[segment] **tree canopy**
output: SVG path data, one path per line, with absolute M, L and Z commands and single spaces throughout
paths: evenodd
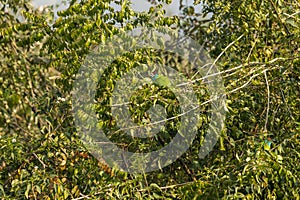
M 28 0 L 20 1 L 0 0 L 0 89 L 0 199 L 221 199 L 300 199 L 300 194 L 300 90 L 300 30 L 300 2 L 293 0 L 254 0 L 236 1 L 214 0 L 195 0 L 191 6 L 180 0 L 180 14 L 166 17 L 163 5 L 172 2 L 168 0 L 151 0 L 152 8 L 143 12 L 134 11 L 131 0 L 110 0 L 66 1 L 66 10 L 58 11 L 56 16 L 54 6 L 49 6 L 43 10 L 35 9 Z M 208 104 L 203 105 L 198 125 L 194 127 L 197 134 L 186 152 L 167 166 L 148 173 L 131 174 L 110 166 L 103 160 L 95 158 L 80 139 L 81 131 L 76 127 L 72 105 L 72 92 L 75 80 L 81 67 L 89 60 L 89 54 L 114 36 L 139 27 L 146 27 L 159 30 L 165 28 L 176 30 L 181 34 L 191 38 L 203 47 L 217 67 L 224 83 L 226 98 L 226 115 L 225 124 L 217 143 L 209 154 L 201 160 L 198 155 L 211 119 L 208 113 L 212 106 Z M 154 82 L 143 85 L 131 96 L 129 110 L 134 122 L 141 125 L 149 121 L 149 108 L 155 104 L 166 111 L 165 117 L 171 118 L 157 136 L 145 139 L 139 138 L 133 139 L 118 129 L 116 120 L 109 105 L 118 79 L 137 66 L 160 63 L 178 71 L 191 82 L 193 91 L 199 102 L 209 101 L 210 97 L 207 85 L 195 68 L 183 63 L 184 58 L 172 52 L 154 49 L 141 48 L 137 50 L 128 52 L 115 59 L 104 73 L 98 84 L 95 99 L 95 107 L 100 126 L 110 140 L 118 143 L 119 147 L 134 152 L 146 152 L 160 149 L 170 142 L 176 135 L 180 121 L 176 116 L 181 114 L 180 102 L 168 84 L 158 84 Z M 198 10 L 200 4 L 202 9 Z

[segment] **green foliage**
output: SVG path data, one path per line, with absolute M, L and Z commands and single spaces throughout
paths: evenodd
M 223 161 L 229 166 L 223 167 L 217 166 L 218 173 L 237 174 L 232 176 L 228 175 L 228 180 L 240 180 L 240 187 L 231 182 L 229 188 L 220 186 L 219 190 L 220 198 L 227 197 L 231 198 L 262 199 L 280 198 L 289 199 L 292 195 L 295 199 L 299 198 L 299 166 L 295 163 L 299 162 L 299 123 L 299 76 L 299 5 L 294 1 L 227 1 L 219 0 L 215 1 L 205 0 L 203 4 L 203 14 L 196 13 L 191 16 L 184 17 L 182 24 L 183 29 L 188 25 L 193 25 L 185 32 L 192 37 L 204 42 L 207 49 L 214 58 L 218 59 L 218 63 L 222 71 L 228 93 L 228 113 L 226 123 L 225 147 L 228 160 Z M 265 147 L 264 140 L 268 137 L 272 139 L 271 149 L 266 153 L 261 153 L 263 149 L 270 149 Z M 231 160 L 237 158 L 241 161 L 237 163 Z M 251 159 L 256 159 L 255 163 L 249 163 Z M 211 14 L 209 20 L 204 18 Z M 231 165 L 236 166 L 231 169 Z M 238 172 L 243 175 L 238 176 Z
M 133 10 L 130 1 L 95 0 L 85 1 L 71 1 L 69 7 L 65 10 L 58 12 L 58 17 L 54 18 L 52 7 L 42 13 L 35 9 L 26 1 L 16 1 L 0 0 L 0 137 L 0 195 L 1 199 L 161 199 L 299 199 L 300 170 L 299 166 L 300 158 L 300 69 L 299 48 L 300 7 L 298 1 L 266 0 L 229 1 L 221 0 L 209 0 L 195 1 L 194 5 L 202 3 L 204 12 L 199 13 L 195 7 L 181 3 L 180 8 L 182 16 L 166 17 L 161 3 L 170 3 L 170 1 L 152 1 L 153 5 L 148 12 L 137 13 Z M 131 30 L 139 25 L 157 28 L 167 26 L 173 27 L 178 26 L 189 36 L 203 44 L 221 69 L 227 91 L 227 106 L 228 110 L 225 128 L 220 141 L 211 153 L 203 160 L 198 159 L 198 150 L 202 143 L 210 118 L 205 114 L 210 106 L 204 104 L 197 136 L 189 150 L 174 163 L 158 171 L 137 175 L 131 175 L 108 167 L 105 162 L 96 160 L 85 148 L 81 141 L 74 125 L 70 95 L 74 78 L 90 50 L 122 31 Z M 132 68 L 140 64 L 159 63 L 167 63 L 191 80 L 198 77 L 193 70 L 185 68 L 176 68 L 182 62 L 171 52 L 158 52 L 151 49 L 143 49 L 122 56 L 114 61 L 99 83 L 96 98 L 99 121 L 111 140 L 118 142 L 121 147 L 133 151 L 145 152 L 161 148 L 171 140 L 179 123 L 178 119 L 170 120 L 166 125 L 167 129 L 146 140 L 140 139 L 133 140 L 121 132 L 109 134 L 110 130 L 116 130 L 116 121 L 112 118 L 110 109 L 105 106 L 111 96 L 116 81 Z M 138 124 L 146 123 L 149 119 L 146 110 L 153 105 L 159 105 L 166 109 L 167 116 L 171 117 L 180 113 L 178 101 L 170 89 L 164 85 L 151 83 L 142 86 L 131 98 L 132 103 L 130 110 L 133 120 Z M 192 86 L 200 103 L 209 99 L 205 85 L 198 81 Z M 264 142 L 267 138 L 271 138 L 271 146 Z M 112 6 L 113 2 L 121 7 L 117 10 Z

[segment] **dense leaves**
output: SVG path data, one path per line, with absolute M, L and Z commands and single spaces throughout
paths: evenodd
M 132 9 L 130 1 L 95 0 L 83 1 L 70 1 L 67 9 L 57 13 L 56 18 L 51 7 L 43 11 L 34 9 L 28 1 L 12 1 L 0 0 L 0 75 L 0 198 L 8 199 L 152 199 L 299 199 L 300 177 L 299 171 L 300 153 L 300 69 L 299 48 L 300 6 L 297 1 L 267 0 L 228 1 L 222 0 L 195 0 L 193 7 L 180 1 L 180 16 L 166 17 L 161 5 L 171 1 L 151 1 L 153 6 L 147 12 L 137 12 Z M 204 159 L 198 159 L 198 150 L 202 143 L 210 119 L 206 112 L 210 105 L 203 106 L 203 113 L 196 138 L 189 150 L 175 162 L 165 168 L 147 174 L 133 175 L 109 168 L 104 161 L 95 159 L 80 142 L 71 111 L 72 105 L 70 94 L 75 76 L 90 50 L 120 32 L 132 29 L 138 26 L 159 27 L 179 27 L 186 34 L 203 45 L 220 68 L 227 91 L 227 112 L 226 125 L 219 142 L 211 153 Z M 133 140 L 121 132 L 109 134 L 109 131 L 116 129 L 116 121 L 112 118 L 110 109 L 104 106 L 108 102 L 116 82 L 125 72 L 139 64 L 148 64 L 152 62 L 166 63 L 175 69 L 182 64 L 181 59 L 169 52 L 163 53 L 146 49 L 134 52 L 130 52 L 115 60 L 99 83 L 96 97 L 98 117 L 102 127 L 113 141 L 117 142 L 121 148 L 142 152 L 160 148 L 168 143 L 176 133 L 178 119 L 169 122 L 166 129 L 155 137 Z M 181 112 L 175 95 L 167 87 L 154 83 L 142 86 L 131 98 L 131 111 L 133 120 L 138 124 L 146 123 L 149 117 L 145 111 L 152 105 L 157 104 L 166 109 L 168 118 Z M 206 86 L 199 81 L 192 85 L 200 103 L 206 101 L 209 97 Z M 198 78 L 194 69 L 177 69 L 189 79 Z M 197 10 L 195 5 L 201 3 L 203 11 Z

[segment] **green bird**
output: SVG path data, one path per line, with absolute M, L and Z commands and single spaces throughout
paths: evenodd
M 154 83 L 160 86 L 166 87 L 170 87 L 171 85 L 171 83 L 168 77 L 161 75 L 155 74 L 154 76 L 153 74 L 151 78 Z
M 270 150 L 272 142 L 271 138 L 267 138 L 269 139 L 265 139 L 264 142 L 264 149 L 266 150 Z

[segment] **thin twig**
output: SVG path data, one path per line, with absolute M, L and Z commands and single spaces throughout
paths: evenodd
M 92 197 L 89 195 L 85 195 L 81 193 L 81 195 L 80 193 L 81 197 L 71 199 L 74 200 L 78 200 L 85 199 L 89 199 Z M 99 194 L 102 192 L 98 192 L 94 194 L 92 195 L 94 196 Z
M 300 3 L 296 0 L 295 1 L 295 2 L 300 8 Z
M 256 74 L 250 77 L 250 78 L 246 83 L 239 87 L 233 90 L 228 93 L 229 94 L 233 93 L 247 86 L 248 84 L 249 86 L 249 84 L 253 79 L 261 74 L 262 73 L 257 73 L 259 74 Z M 266 69 L 261 72 L 264 73 L 266 71 L 268 71 L 268 69 Z
M 299 19 L 295 17 L 295 15 L 300 14 L 300 10 L 299 12 L 294 13 L 291 15 L 286 13 L 282 13 L 287 16 L 289 17 L 286 19 L 292 18 L 297 20 Z
M 46 166 L 44 162 L 34 153 L 33 154 L 40 162 L 43 166 L 44 170 Z
M 278 57 L 280 58 L 276 58 L 266 63 L 260 62 L 255 62 L 245 63 L 233 68 L 219 72 L 212 74 L 207 75 L 198 79 L 197 79 L 187 82 L 176 85 L 176 87 L 178 87 L 194 83 L 198 81 L 201 81 L 208 78 L 215 76 L 221 75 L 232 71 L 237 70 L 246 66 L 259 65 L 271 64 L 278 61 L 282 60 L 283 61 L 288 60 L 291 58 L 286 58 Z
M 286 25 L 283 21 L 278 11 L 276 6 L 272 0 L 269 0 L 269 1 L 274 9 L 276 14 L 278 17 L 280 22 L 288 35 L 290 35 L 290 32 Z
M 161 187 L 159 188 L 162 190 L 168 189 L 176 187 L 184 186 L 190 184 L 195 183 L 195 181 L 190 181 L 192 182 L 187 182 L 173 185 Z M 139 189 L 141 190 L 137 190 L 140 192 L 147 190 L 145 189 Z
M 226 47 L 219 55 L 215 60 L 213 63 L 214 66 L 216 63 L 225 52 L 236 42 L 241 39 L 244 35 L 243 33 L 241 36 L 236 39 L 236 40 L 232 42 L 227 46 Z
M 247 63 L 248 61 L 249 63 L 250 57 L 255 46 L 257 41 L 256 39 L 257 35 L 256 37 L 256 31 L 254 34 L 254 43 L 251 48 L 249 53 L 246 59 Z
M 268 79 L 266 70 L 265 72 L 264 70 L 265 81 L 266 79 L 267 90 L 267 94 L 268 98 L 267 107 L 266 116 L 265 125 L 264 127 L 266 133 L 267 131 L 267 127 L 269 115 L 270 101 L 270 91 Z
M 175 116 L 162 120 L 151 123 L 144 125 L 133 126 L 125 128 L 122 128 L 116 131 L 115 132 L 115 133 L 125 130 L 127 130 L 135 128 L 145 127 L 152 126 L 157 124 L 164 123 L 173 119 L 175 119 L 184 115 L 185 115 L 190 112 L 194 110 L 195 110 L 200 107 L 200 106 L 197 106 L 185 112 Z M 205 102 L 204 103 L 205 103 L 209 101 L 211 101 L 213 100 L 209 100 Z M 203 103 L 201 104 L 202 105 Z
M 84 195 L 81 193 L 81 195 L 80 193 L 81 197 L 73 199 L 71 200 L 77 200 L 86 199 L 90 199 L 90 196 Z
M 252 74 L 255 74 L 264 68 L 266 66 L 260 66 L 262 67 L 254 68 L 249 72 L 245 75 L 243 76 L 231 83 L 229 84 L 231 85 L 227 86 L 227 88 L 232 85 L 236 85 L 237 83 L 241 83 L 243 79 L 250 77 Z
M 221 57 L 230 47 L 244 36 L 244 34 L 241 35 L 241 36 L 236 39 L 236 40 L 232 42 L 228 45 L 226 47 L 218 56 L 213 63 L 212 66 L 216 66 L 215 65 L 217 62 Z M 207 74 L 209 73 L 212 67 L 211 67 Z
M 224 53 L 236 42 L 241 39 L 244 35 L 243 33 L 241 36 L 234 41 L 230 43 L 230 44 L 226 46 L 224 50 L 220 53 L 216 59 L 215 59 L 210 68 L 206 74 L 206 75 L 207 76 L 201 78 L 202 81 L 203 79 L 204 81 L 205 77 L 209 77 L 211 75 L 208 75 L 213 67 L 214 65 L 215 67 L 215 65 Z M 199 80 L 196 80 L 198 79 L 194 80 L 188 83 L 193 83 Z M 185 84 L 179 84 L 181 85 L 177 85 L 180 86 Z M 211 63 L 207 63 L 205 66 L 209 64 Z M 216 74 L 218 74 L 217 72 Z
M 287 108 L 291 117 L 292 117 L 292 120 L 294 118 L 292 113 L 290 109 L 284 96 L 284 94 L 282 90 L 283 89 L 280 89 L 282 98 L 284 103 L 285 103 L 285 105 Z

